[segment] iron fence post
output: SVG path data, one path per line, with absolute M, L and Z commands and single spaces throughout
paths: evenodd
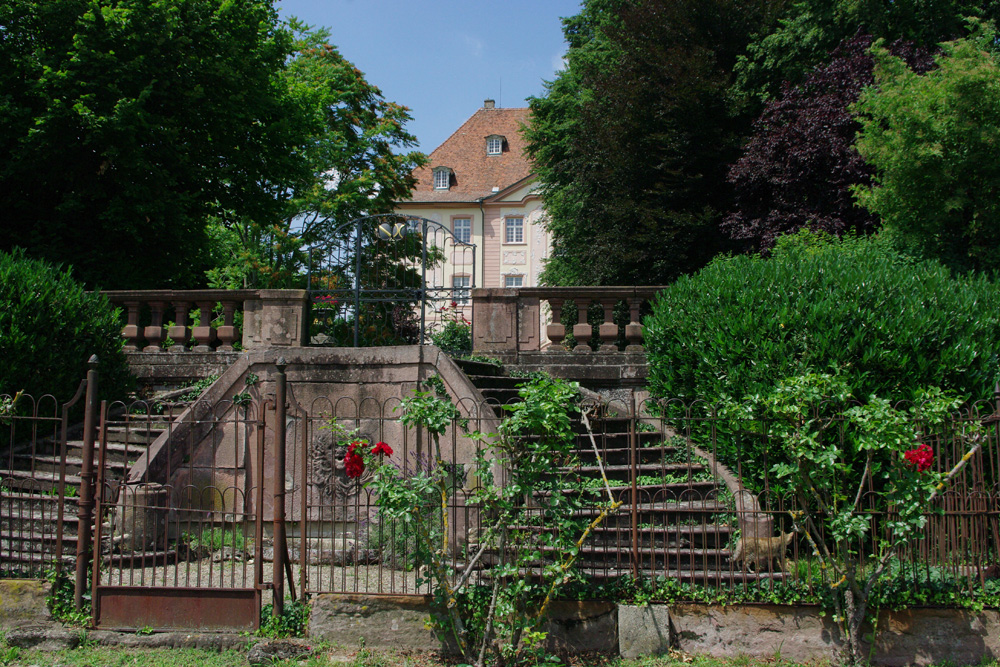
M 361 272 L 362 224 L 363 218 L 359 218 L 355 232 L 355 270 L 354 283 L 355 281 L 354 300 L 355 315 L 354 322 L 354 340 L 353 345 L 355 348 L 359 347 L 360 315 Z
M 419 343 L 422 347 L 425 343 L 426 310 L 427 298 L 427 285 L 426 278 L 427 256 L 427 219 L 421 219 L 421 240 L 422 248 L 421 271 L 421 319 L 419 339 Z
M 75 590 L 74 604 L 77 611 L 82 610 L 84 594 L 88 587 L 88 569 L 90 564 L 91 536 L 94 512 L 94 495 L 93 490 L 94 468 L 94 440 L 96 424 L 98 373 L 97 369 L 98 359 L 94 354 L 88 361 L 87 384 L 85 405 L 80 494 L 77 544 Z
M 285 372 L 286 364 L 284 357 L 279 357 L 276 363 L 275 416 L 275 437 L 273 509 L 273 601 L 272 612 L 274 617 L 279 617 L 283 614 L 284 590 L 284 572 L 286 551 L 285 520 L 286 425 L 286 397 L 287 381 Z
M 637 430 L 636 426 L 637 416 L 634 395 L 632 395 L 632 413 L 629 425 L 630 469 L 631 495 L 631 510 L 630 514 L 631 530 L 632 572 L 633 579 L 638 579 L 639 573 L 638 522 L 638 490 L 637 486 L 638 456 Z

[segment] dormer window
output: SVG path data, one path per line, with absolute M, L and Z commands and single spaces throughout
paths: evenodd
M 434 181 L 434 189 L 442 189 L 446 190 L 450 188 L 452 169 L 445 167 L 437 167 L 433 169 Z
M 500 135 L 492 135 L 487 138 L 487 155 L 502 155 L 505 138 Z

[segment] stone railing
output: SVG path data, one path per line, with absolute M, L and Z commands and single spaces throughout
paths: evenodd
M 545 287 L 502 289 L 472 289 L 473 309 L 473 348 L 475 352 L 506 354 L 544 350 L 555 352 L 566 351 L 565 342 L 569 333 L 575 341 L 574 352 L 617 352 L 622 331 L 614 317 L 615 307 L 624 302 L 627 306 L 629 322 L 624 325 L 625 352 L 643 352 L 643 329 L 640 318 L 640 307 L 664 287 L 658 286 L 630 286 L 626 287 Z M 599 304 L 603 312 L 603 321 L 596 327 L 598 340 L 594 340 L 594 327 L 587 319 L 593 304 Z M 570 301 L 575 312 L 570 330 L 562 322 Z
M 124 308 L 127 314 L 127 322 L 122 331 L 126 352 L 197 352 L 232 351 L 237 341 L 246 349 L 275 346 L 304 346 L 306 341 L 308 299 L 305 290 L 130 290 L 104 292 L 111 302 Z M 243 328 L 237 326 L 237 312 L 243 312 Z M 190 321 L 192 311 L 198 309 L 198 322 Z M 217 322 L 216 306 L 221 305 L 221 323 Z M 166 317 L 171 317 L 172 323 L 165 327 Z M 171 343 L 168 349 L 163 349 L 168 337 Z

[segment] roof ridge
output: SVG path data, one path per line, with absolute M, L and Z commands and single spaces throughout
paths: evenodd
M 443 141 L 428 154 L 428 159 L 438 150 L 447 144 L 450 140 L 461 132 L 463 128 L 471 122 L 481 111 L 487 111 L 530 110 L 530 107 L 508 107 L 492 108 L 480 107 L 471 115 Z

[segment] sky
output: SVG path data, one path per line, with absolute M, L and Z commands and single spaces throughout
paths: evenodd
M 430 153 L 491 97 L 502 107 L 527 107 L 526 97 L 543 95 L 543 81 L 552 79 L 561 66 L 566 49 L 560 18 L 577 14 L 581 5 L 577 0 L 275 0 L 282 17 L 296 16 L 310 25 L 327 27 L 331 32 L 331 41 L 341 53 L 364 73 L 367 81 L 380 88 L 385 99 L 410 107 L 413 120 L 406 128 L 416 136 L 421 151 Z

